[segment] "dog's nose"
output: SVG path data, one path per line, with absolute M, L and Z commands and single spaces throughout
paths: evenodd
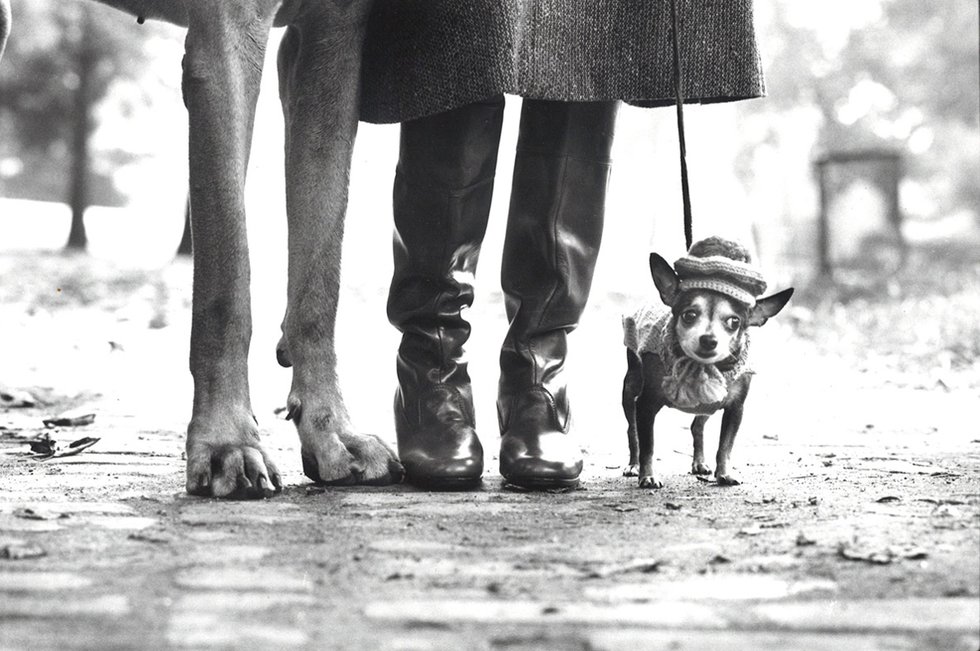
M 710 335 L 703 335 L 699 338 L 699 342 L 702 349 L 707 350 L 714 350 L 717 346 L 717 340 L 714 336 Z

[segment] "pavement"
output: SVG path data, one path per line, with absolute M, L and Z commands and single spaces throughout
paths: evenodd
M 295 432 L 273 409 L 285 396 L 283 374 L 271 379 L 273 335 L 256 335 L 269 368 L 253 366 L 253 393 L 265 441 L 284 472 L 287 488 L 269 501 L 239 502 L 193 498 L 183 492 L 182 434 L 188 407 L 186 296 L 173 288 L 186 282 L 186 268 L 178 277 L 125 287 L 137 298 L 121 302 L 105 296 L 58 307 L 9 295 L 0 317 L 8 326 L 0 346 L 6 406 L 0 408 L 0 649 L 146 648 L 395 649 L 921 649 L 976 651 L 980 646 L 980 434 L 975 427 L 978 402 L 974 388 L 893 386 L 822 360 L 777 325 L 756 346 L 761 367 L 734 455 L 744 484 L 723 489 L 690 476 L 687 417 L 664 415 L 657 449 L 666 488 L 648 491 L 620 475 L 625 456 L 622 416 L 615 411 L 621 356 L 614 356 L 617 297 L 596 297 L 596 311 L 572 343 L 578 347 L 579 437 L 588 463 L 579 490 L 533 493 L 507 488 L 496 472 L 491 396 L 493 350 L 476 350 L 474 364 L 490 370 L 476 384 L 489 467 L 480 490 L 432 493 L 405 486 L 324 489 L 302 477 Z M 387 385 L 382 409 L 355 382 L 348 397 L 356 420 L 390 439 Z M 61 447 L 89 436 L 99 441 L 77 455 L 40 460 L 27 445 L 45 434 Z M 43 418 L 89 415 L 94 422 L 45 427 Z M 792 374 L 787 360 L 809 356 L 810 374 Z M 19 391 L 27 391 L 35 405 L 16 406 Z M 500 309 L 492 299 L 473 319 Z

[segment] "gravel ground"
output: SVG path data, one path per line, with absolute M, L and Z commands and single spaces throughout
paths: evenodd
M 690 476 L 688 418 L 672 412 L 658 419 L 658 455 L 667 486 L 659 491 L 642 490 L 620 472 L 626 459 L 625 424 L 618 404 L 623 365 L 618 316 L 636 297 L 600 292 L 571 344 L 577 432 L 588 462 L 578 491 L 525 493 L 503 487 L 492 458 L 481 490 L 435 494 L 404 486 L 323 490 L 302 477 L 295 432 L 275 411 L 285 399 L 289 375 L 275 366 L 273 353 L 281 305 L 258 292 L 251 367 L 253 399 L 263 432 L 289 484 L 282 495 L 262 502 L 217 502 L 183 494 L 182 435 L 191 402 L 186 363 L 190 266 L 182 260 L 161 271 L 122 270 L 86 257 L 7 254 L 0 256 L 0 381 L 7 405 L 0 409 L 0 648 L 199 648 L 204 647 L 446 649 L 770 648 L 775 649 L 978 649 L 980 638 L 980 436 L 976 427 L 979 291 L 977 269 L 968 267 L 944 293 L 900 283 L 900 295 L 815 288 L 753 338 L 757 378 L 734 456 L 744 484 L 724 489 Z M 348 397 L 355 424 L 393 440 L 389 410 L 396 338 L 384 319 L 383 287 L 346 287 L 339 330 L 342 377 L 353 379 Z M 493 409 L 496 348 L 504 329 L 500 296 L 489 291 L 472 310 L 477 327 L 470 347 L 480 429 L 491 457 L 497 443 Z M 31 455 L 27 441 L 45 435 L 61 445 L 89 436 L 100 441 L 77 456 L 42 461 Z M 43 418 L 95 414 L 91 425 L 44 427 Z M 907 325 L 936 317 L 941 323 L 913 333 Z M 716 442 L 717 417 L 709 423 L 708 448 Z

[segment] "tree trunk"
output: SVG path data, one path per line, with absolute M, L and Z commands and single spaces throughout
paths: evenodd
M 192 255 L 192 244 L 190 220 L 191 218 L 191 211 L 189 196 L 186 203 L 183 233 L 177 249 L 177 255 L 186 256 Z
M 71 226 L 66 249 L 83 250 L 87 247 L 87 237 L 83 220 L 83 216 L 88 204 L 90 160 L 90 137 L 92 129 L 92 96 L 93 76 L 95 72 L 95 54 L 89 45 L 92 34 L 90 13 L 86 7 L 82 12 L 83 27 L 81 34 L 77 71 L 78 79 L 78 86 L 75 92 L 74 112 L 71 137 L 71 172 L 69 194 L 69 203 L 72 213 Z

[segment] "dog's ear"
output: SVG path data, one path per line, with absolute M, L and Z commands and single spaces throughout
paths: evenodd
M 651 253 L 649 261 L 651 273 L 654 283 L 660 294 L 661 299 L 665 305 L 672 306 L 677 294 L 679 284 L 679 280 L 673 269 L 667 261 L 657 253 Z
M 788 289 L 758 300 L 756 304 L 750 311 L 748 323 L 749 326 L 761 326 L 765 324 L 767 320 L 780 312 L 788 302 L 793 294 L 794 288 Z

